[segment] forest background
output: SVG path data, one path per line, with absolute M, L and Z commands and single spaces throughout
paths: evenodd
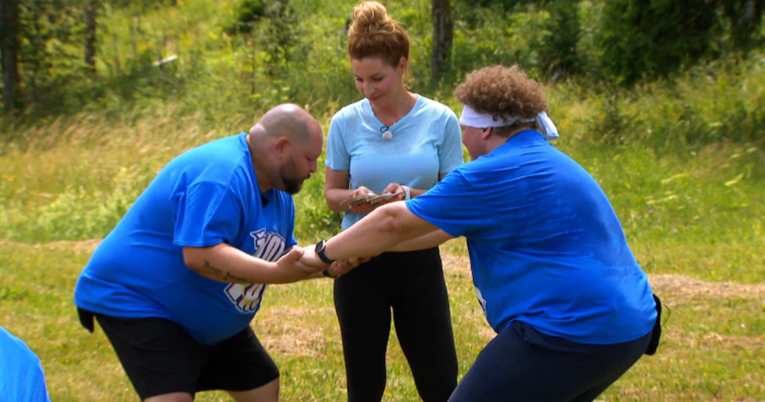
M 643 360 L 601 398 L 605 401 L 765 401 L 765 231 L 765 66 L 763 14 L 765 0 L 414 0 L 384 2 L 391 15 L 405 26 L 412 40 L 409 89 L 461 110 L 450 93 L 469 71 L 491 64 L 518 64 L 546 86 L 552 115 L 562 134 L 556 145 L 590 171 L 611 198 L 635 254 L 670 310 L 660 354 Z M 319 118 L 325 131 L 333 113 L 359 98 L 347 58 L 347 29 L 354 0 L 0 0 L 0 48 L 3 94 L 0 121 L 0 324 L 27 342 L 42 360 L 54 401 L 133 400 L 132 390 L 102 332 L 91 336 L 78 326 L 71 298 L 73 286 L 95 243 L 110 231 L 163 165 L 182 151 L 210 140 L 248 130 L 264 111 L 280 102 L 297 102 Z M 271 287 L 253 326 L 282 368 L 284 400 L 342 400 L 344 393 L 344 372 L 329 280 Z M 456 240 L 443 247 L 462 376 L 491 335 L 474 300 L 464 242 Z M 296 235 L 306 245 L 339 231 L 339 217 L 324 204 L 322 168 L 295 198 L 298 213 Z M 415 401 L 417 393 L 393 333 L 389 355 L 389 378 L 386 400 Z M 225 400 L 224 394 L 210 393 L 199 400 Z

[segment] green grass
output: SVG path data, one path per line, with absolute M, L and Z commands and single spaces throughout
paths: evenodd
M 652 276 L 652 282 L 670 309 L 659 353 L 653 357 L 645 357 L 601 397 L 600 401 L 757 401 L 765 398 L 765 366 L 761 358 L 765 353 L 765 285 L 741 285 L 730 290 L 714 282 L 694 282 L 689 284 L 704 287 L 693 290 L 684 280 L 674 283 Z M 72 300 L 72 291 L 79 271 L 87 261 L 92 244 L 62 243 L 43 245 L 0 243 L 0 314 L 4 327 L 26 341 L 43 362 L 52 399 L 56 401 L 135 401 L 132 389 L 103 333 L 98 329 L 92 335 L 79 326 Z M 290 285 L 273 286 L 266 292 L 262 309 L 251 324 L 282 371 L 282 395 L 284 400 L 315 401 L 335 401 L 344 399 L 344 374 L 339 332 L 332 305 L 330 280 L 317 280 Z M 462 376 L 492 335 L 476 303 L 465 258 L 446 254 L 446 276 Z M 417 401 L 416 391 L 396 338 L 392 336 L 388 356 L 388 384 L 385 401 Z M 227 401 L 224 393 L 200 393 L 199 401 Z

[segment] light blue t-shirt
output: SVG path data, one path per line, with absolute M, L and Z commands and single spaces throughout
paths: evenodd
M 333 116 L 328 133 L 326 166 L 334 170 L 349 171 L 351 189 L 364 186 L 379 194 L 391 183 L 397 183 L 411 188 L 430 189 L 438 182 L 440 174 L 448 173 L 463 163 L 460 126 L 456 116 L 447 106 L 419 95 L 417 101 L 412 110 L 391 127 L 384 126 L 376 117 L 368 100 L 364 99 L 343 108 Z M 367 214 L 347 212 L 341 227 L 345 230 Z M 382 135 L 387 130 L 393 136 L 388 141 Z
M 638 265 L 626 241 L 622 227 L 605 194 L 598 184 L 581 166 L 547 142 L 537 131 L 529 130 L 517 134 L 495 150 L 454 170 L 427 193 L 407 202 L 408 208 L 416 215 L 455 237 L 466 236 L 477 295 L 491 327 L 499 333 L 517 319 L 546 334 L 585 344 L 614 344 L 637 339 L 652 330 L 656 315 L 655 307 L 647 277 Z
M 0 326 L 0 401 L 27 402 L 50 402 L 42 366 L 39 359 L 29 347 L 21 340 L 10 333 L 4 328 Z
M 159 317 L 178 322 L 192 337 L 205 344 L 215 344 L 236 334 L 247 326 L 259 308 L 265 284 L 226 284 L 205 278 L 189 269 L 183 261 L 182 247 L 202 247 L 225 243 L 264 260 L 275 261 L 296 243 L 293 235 L 295 212 L 292 196 L 275 188 L 261 194 L 253 167 L 245 132 L 238 135 L 217 140 L 183 153 L 164 167 L 115 228 L 101 243 L 80 276 L 75 292 L 75 302 L 80 308 L 102 314 L 125 318 Z

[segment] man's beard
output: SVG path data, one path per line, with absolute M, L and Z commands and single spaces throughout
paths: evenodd
M 283 190 L 289 194 L 293 195 L 297 193 L 301 190 L 303 182 L 303 180 L 298 180 L 290 179 L 283 177 L 282 178 L 284 185 L 285 189 Z
M 289 194 L 296 194 L 301 190 L 304 180 L 310 177 L 310 173 L 307 177 L 302 178 L 298 178 L 295 172 L 296 170 L 294 160 L 290 157 L 290 163 L 283 165 L 280 169 L 280 177 L 282 181 L 284 186 L 283 190 Z

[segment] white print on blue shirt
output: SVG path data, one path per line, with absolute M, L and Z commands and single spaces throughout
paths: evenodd
M 256 311 L 266 287 L 264 284 L 250 284 L 232 283 L 226 287 L 224 291 L 229 300 L 233 303 L 238 310 L 245 313 Z M 283 254 L 285 246 L 285 241 L 283 237 L 277 233 L 273 232 L 267 233 L 265 229 L 251 232 L 250 235 L 254 241 L 254 256 L 267 261 L 276 261 Z

